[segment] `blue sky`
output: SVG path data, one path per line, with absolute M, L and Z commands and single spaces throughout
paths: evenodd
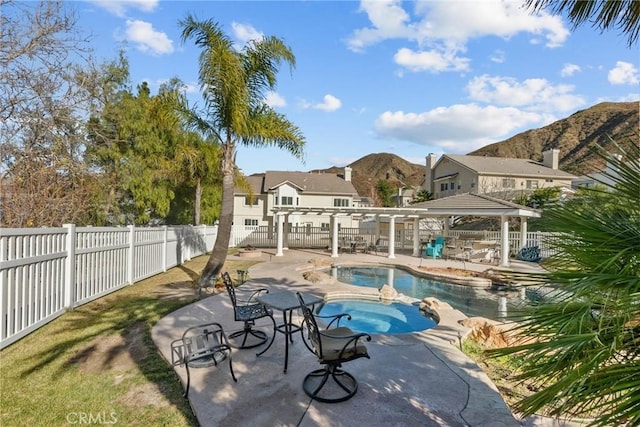
M 248 40 L 266 35 L 281 37 L 296 55 L 296 69 L 282 68 L 276 89 L 265 101 L 300 127 L 307 140 L 303 163 L 286 152 L 275 149 L 239 149 L 235 163 L 247 174 L 273 170 L 308 170 L 347 165 L 370 153 L 393 153 L 414 163 L 423 164 L 427 153 L 463 154 L 530 129 L 538 128 L 604 101 L 623 102 L 640 100 L 640 59 L 637 47 L 627 48 L 626 38 L 613 31 L 602 34 L 588 25 L 573 31 L 564 18 L 543 14 L 532 16 L 522 9 L 523 0 L 446 1 L 442 0 L 414 1 L 379 0 L 365 1 L 225 1 L 91 0 L 68 3 L 78 12 L 80 28 L 94 34 L 92 43 L 100 60 L 114 59 L 121 46 L 126 46 L 133 84 L 147 81 L 155 94 L 160 84 L 175 76 L 183 80 L 192 101 L 200 102 L 197 78 L 198 51 L 191 42 L 181 44 L 179 20 L 191 14 L 200 20 L 214 19 L 240 46 Z

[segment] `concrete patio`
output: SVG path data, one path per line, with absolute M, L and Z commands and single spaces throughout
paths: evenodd
M 418 426 L 560 426 L 569 424 L 537 417 L 521 420 L 514 417 L 493 384 L 479 367 L 458 349 L 458 335 L 467 332 L 457 321 L 466 317 L 460 311 L 451 309 L 440 311 L 440 324 L 435 328 L 417 333 L 397 335 L 374 335 L 367 345 L 371 359 L 358 359 L 343 366 L 359 380 L 359 390 L 352 399 L 334 405 L 311 400 L 301 388 L 304 375 L 320 366 L 297 334 L 289 348 L 289 363 L 287 374 L 283 374 L 284 354 L 284 335 L 278 334 L 271 348 L 258 358 L 255 354 L 264 347 L 232 351 L 233 364 L 238 382 L 234 384 L 226 363 L 216 368 L 192 370 L 189 400 L 201 426 Z M 249 270 L 249 280 L 242 288 L 268 287 L 272 293 L 278 290 L 305 291 L 322 295 L 329 292 L 348 290 L 355 287 L 338 283 L 314 284 L 304 279 L 302 273 L 314 268 L 310 260 L 324 259 L 342 264 L 360 264 L 365 263 L 418 266 L 462 267 L 462 262 L 424 259 L 398 254 L 392 261 L 381 255 L 363 254 L 346 254 L 335 260 L 323 251 L 289 250 L 280 258 L 267 253 Z M 186 327 L 213 321 L 221 323 L 228 334 L 241 328 L 242 324 L 233 320 L 233 311 L 226 291 L 202 299 L 163 318 L 153 327 L 152 338 L 166 360 L 171 360 L 170 341 L 180 337 Z M 271 334 L 271 323 L 267 320 L 256 325 Z M 465 263 L 467 269 L 484 270 L 487 265 Z M 177 371 L 184 383 L 186 376 L 185 369 L 178 366 Z M 282 320 L 280 311 L 273 314 L 279 324 Z

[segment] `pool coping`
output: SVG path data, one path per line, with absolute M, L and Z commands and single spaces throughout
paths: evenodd
M 377 335 L 368 345 L 372 357 L 370 361 L 349 363 L 348 369 L 360 379 L 361 386 L 355 398 L 339 404 L 329 405 L 310 400 L 301 390 L 301 381 L 305 374 L 319 366 L 307 349 L 295 341 L 290 349 L 289 371 L 282 375 L 282 338 L 277 339 L 269 353 L 257 359 L 254 351 L 233 351 L 233 361 L 238 383 L 232 382 L 227 368 L 193 370 L 189 401 L 201 426 L 234 425 L 317 427 L 327 425 L 366 424 L 371 427 L 394 425 L 437 425 L 478 427 L 493 426 L 559 426 L 564 424 L 517 419 L 505 404 L 496 387 L 481 369 L 458 348 L 462 327 L 457 321 L 468 318 L 456 309 L 440 309 L 440 323 L 434 328 L 414 333 L 395 335 Z M 247 289 L 265 287 L 273 291 L 283 289 L 322 294 L 345 288 L 339 282 L 330 285 L 313 283 L 303 278 L 302 272 L 308 269 L 310 251 L 286 251 L 284 257 L 272 257 L 267 253 L 265 262 L 250 267 Z M 217 293 L 167 315 L 152 328 L 152 339 L 163 356 L 170 358 L 169 343 L 187 327 L 214 318 L 222 323 L 228 334 L 240 326 L 233 319 L 233 313 L 225 293 Z M 417 258 L 396 254 L 397 260 L 381 264 L 414 264 Z M 354 255 L 353 261 L 361 262 L 382 261 L 382 257 Z M 185 381 L 184 369 L 176 369 L 176 374 Z M 268 322 L 257 327 L 270 328 Z M 250 395 L 250 399 L 237 398 Z

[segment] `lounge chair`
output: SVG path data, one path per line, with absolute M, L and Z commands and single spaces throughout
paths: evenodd
M 428 258 L 430 256 L 434 258 L 434 259 L 442 257 L 442 250 L 445 244 L 445 240 L 443 236 L 439 236 L 432 242 L 428 243 L 425 249 L 425 254 Z

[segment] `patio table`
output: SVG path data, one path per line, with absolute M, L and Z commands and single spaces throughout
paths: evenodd
M 267 347 L 256 355 L 258 357 L 267 351 L 271 346 L 275 339 L 276 331 L 285 335 L 285 349 L 284 372 L 286 375 L 288 362 L 289 341 L 293 342 L 293 334 L 302 330 L 302 326 L 292 322 L 292 316 L 293 310 L 300 307 L 300 303 L 295 292 L 287 291 L 279 291 L 261 295 L 255 299 L 262 304 L 274 310 L 282 311 L 283 315 L 283 324 L 275 325 L 273 337 L 271 341 Z M 315 295 L 307 293 L 301 293 L 306 305 L 311 306 L 323 301 L 323 299 Z

